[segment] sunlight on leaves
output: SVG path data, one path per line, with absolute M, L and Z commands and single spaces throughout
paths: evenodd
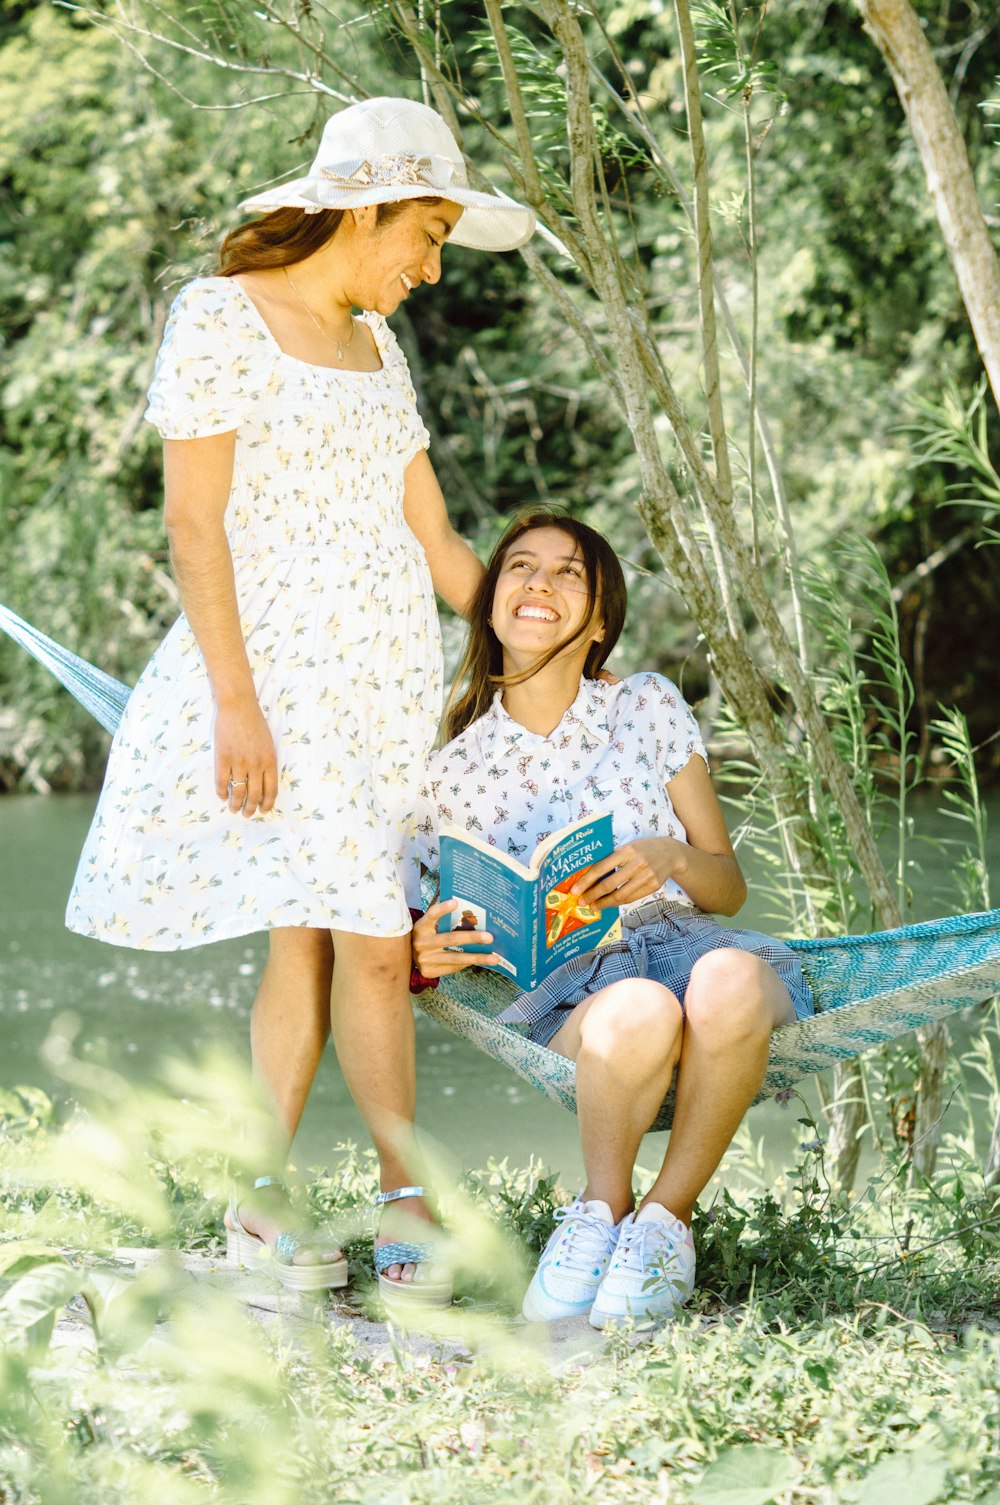
M 697 1505 L 767 1505 L 790 1483 L 794 1473 L 794 1464 L 786 1454 L 754 1443 L 725 1450 L 708 1468 L 692 1496 Z

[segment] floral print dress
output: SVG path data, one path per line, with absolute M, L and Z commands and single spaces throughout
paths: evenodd
M 406 360 L 383 318 L 365 313 L 382 361 L 380 371 L 356 372 L 311 365 L 282 353 L 252 301 L 234 280 L 209 276 L 186 285 L 173 305 L 157 362 L 147 415 L 165 438 L 188 439 L 236 430 L 234 474 L 225 522 L 233 559 L 241 622 L 258 698 L 276 744 L 280 787 L 273 811 L 247 819 L 229 813 L 214 788 L 213 701 L 202 656 L 185 616 L 175 623 L 135 687 L 113 744 L 103 791 L 66 911 L 70 929 L 113 943 L 151 950 L 179 949 L 279 926 L 309 926 L 391 937 L 409 930 L 407 896 L 414 894 L 413 841 L 417 791 L 439 719 L 442 671 L 439 628 L 428 564 L 403 515 L 403 472 L 430 437 L 418 414 Z

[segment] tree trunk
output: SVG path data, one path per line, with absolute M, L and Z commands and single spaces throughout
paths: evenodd
M 839 1189 L 846 1191 L 851 1189 L 856 1176 L 861 1146 L 861 1137 L 867 1121 L 867 1108 L 863 1079 L 863 1068 L 859 1059 L 854 1058 L 837 1066 L 834 1071 L 833 1094 L 827 1110 L 830 1128 L 825 1151 L 824 1160 L 830 1180 Z
M 929 1180 L 933 1175 L 944 1107 L 944 1081 L 951 1039 L 947 1024 L 942 1022 L 922 1027 L 917 1033 L 920 1050 L 920 1075 L 918 1081 L 912 1157 L 912 1170 Z
M 970 162 L 945 85 L 917 15 L 908 0 L 855 0 L 866 29 L 885 59 L 908 120 L 922 162 L 942 233 L 998 408 L 1000 404 L 1000 265 L 979 203 Z
M 1000 405 L 1000 265 L 980 206 L 968 154 L 943 80 L 911 0 L 855 0 L 866 29 L 886 61 L 916 144 L 946 246 L 998 409 Z M 914 1169 L 928 1178 L 933 1173 L 941 1119 L 943 1080 L 950 1037 L 947 1026 L 939 1024 L 920 1030 L 921 1066 L 913 1156 Z M 1000 1119 L 995 1130 L 1000 1137 Z

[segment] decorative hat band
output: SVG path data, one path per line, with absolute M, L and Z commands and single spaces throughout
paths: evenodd
M 358 161 L 339 163 L 336 168 L 320 168 L 320 176 L 342 187 L 362 189 L 417 186 L 444 191 L 453 182 L 463 186 L 466 180 L 464 166 L 440 155 L 419 155 L 398 153 L 385 155 L 374 160 L 362 159 Z

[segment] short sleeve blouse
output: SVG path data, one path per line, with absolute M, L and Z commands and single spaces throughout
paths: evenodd
M 639 673 L 614 684 L 584 678 L 575 701 L 548 737 L 530 732 L 506 714 L 499 693 L 488 711 L 430 759 L 418 809 L 418 837 L 421 861 L 432 873 L 438 871 L 440 826 L 456 825 L 525 863 L 538 843 L 573 820 L 611 813 L 616 846 L 643 836 L 666 835 L 686 841 L 686 830 L 673 807 L 667 787 L 694 755 L 708 761 L 695 717 L 674 684 L 658 673 Z M 691 902 L 676 883 L 668 879 L 661 891 L 664 897 Z

